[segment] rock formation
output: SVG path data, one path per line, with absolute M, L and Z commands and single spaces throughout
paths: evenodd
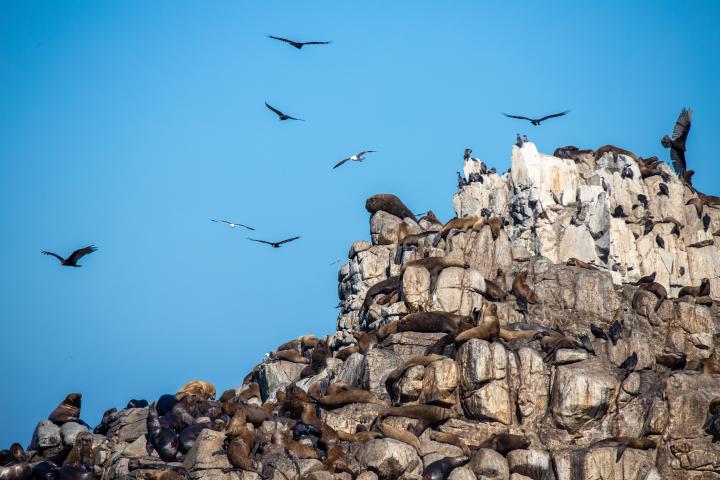
M 430 478 L 440 480 L 720 479 L 720 446 L 712 441 L 717 404 L 710 403 L 720 395 L 720 368 L 715 338 L 720 332 L 720 241 L 712 234 L 720 229 L 720 210 L 685 204 L 697 196 L 663 163 L 655 176 L 640 168 L 643 160 L 610 149 L 566 159 L 542 154 L 529 142 L 513 147 L 511 170 L 503 175 L 488 173 L 461 187 L 453 200 L 458 217 L 478 217 L 472 228 L 453 230 L 444 238 L 435 234 L 442 226 L 427 219 L 401 219 L 381 210 L 370 217 L 370 241 L 355 241 L 339 274 L 340 313 L 336 332 L 322 339 L 308 336 L 289 342 L 258 365 L 234 391 L 225 392 L 219 401 L 184 400 L 190 417 L 172 413 L 160 418 L 177 433 L 195 432 L 174 462 L 163 462 L 147 440 L 147 408 L 121 409 L 92 437 L 93 473 L 104 480 L 151 477 L 158 470 L 172 470 L 187 478 L 215 480 L 294 479 L 388 480 Z M 63 454 L 85 428 L 73 422 L 58 426 L 46 420 L 39 423 L 28 452 L 30 466 Z M 471 338 L 455 339 L 461 330 L 494 322 L 500 326 Z M 708 278 L 710 289 L 676 298 L 682 287 L 699 285 Z M 398 232 L 418 236 L 397 255 Z M 240 469 L 229 451 L 244 451 Z M 634 283 L 655 272 L 654 283 Z M 412 262 L 437 256 L 443 261 Z M 422 320 L 443 317 L 442 324 Z

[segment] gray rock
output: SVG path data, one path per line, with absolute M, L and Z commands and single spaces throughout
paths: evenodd
M 380 480 L 386 480 L 404 479 L 416 478 L 422 471 L 422 462 L 415 451 L 413 447 L 402 442 L 390 439 L 378 439 L 367 442 L 360 451 L 357 457 L 361 465 L 376 473 Z
M 59 446 L 62 441 L 60 427 L 48 420 L 41 420 L 37 425 L 32 437 L 31 443 L 29 449 L 32 450 L 36 450 L 39 448 L 46 448 Z
M 84 431 L 88 431 L 87 427 L 84 426 L 75 422 L 69 422 L 62 425 L 60 429 L 63 440 L 65 444 L 70 445 L 74 445 L 76 437 L 79 433 Z

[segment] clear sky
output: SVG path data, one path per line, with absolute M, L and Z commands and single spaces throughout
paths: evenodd
M 611 142 L 643 156 L 669 157 L 658 140 L 671 130 L 682 106 L 695 108 L 687 161 L 696 170 L 695 185 L 707 193 L 720 194 L 717 151 L 712 132 L 720 131 L 718 2 L 590 2 L 368 1 L 364 2 L 182 1 L 4 1 L 0 5 L 0 246 L 4 256 L 0 277 L 0 362 L 4 370 L 0 410 L 0 449 L 14 441 L 29 442 L 32 430 L 71 391 L 83 393 L 83 419 L 94 425 L 107 407 L 123 407 L 131 397 L 153 399 L 195 378 L 213 382 L 219 391 L 236 386 L 267 350 L 304 333 L 323 335 L 335 330 L 338 259 L 345 258 L 352 241 L 369 237 L 365 199 L 373 193 L 395 193 L 417 212 L 433 209 L 444 222 L 453 216 L 452 199 L 464 147 L 501 172 L 507 169 L 516 132 L 526 133 L 544 153 L 567 143 L 591 149 Z M 277 250 L 245 240 L 246 233 L 209 222 L 215 217 L 254 225 L 257 237 L 274 240 L 301 234 L 302 239 Z M 100 249 L 82 260 L 83 269 L 62 268 L 41 249 L 64 254 L 93 243 Z M 537 116 L 566 109 L 572 113 L 539 127 L 502 117 L 501 111 Z M 296 49 L 266 38 L 267 33 L 302 40 L 333 40 L 332 45 Z M 362 149 L 378 150 L 365 161 L 330 169 L 340 159 Z M 308 122 L 279 122 L 262 104 L 266 101 Z

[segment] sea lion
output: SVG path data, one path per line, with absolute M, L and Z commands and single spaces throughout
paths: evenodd
M 713 245 L 715 241 L 711 239 L 707 239 L 702 241 L 693 243 L 688 245 L 688 247 L 693 248 L 702 248 Z
M 254 468 L 254 464 L 251 454 L 253 448 L 256 440 L 255 432 L 248 429 L 246 425 L 247 419 L 243 410 L 238 410 L 231 420 L 226 430 L 225 451 L 215 452 L 215 455 L 226 453 L 228 460 L 233 467 L 239 469 L 250 470 Z
M 712 443 L 717 443 L 720 439 L 720 397 L 712 399 L 708 408 L 708 417 L 703 426 L 703 430 L 708 434 L 712 436 Z
M 104 412 L 100 423 L 93 429 L 93 433 L 104 435 L 106 435 L 112 423 L 116 421 L 118 417 L 116 408 L 111 408 Z
M 396 407 L 389 407 L 380 412 L 373 423 L 376 424 L 389 416 L 398 416 L 412 418 L 422 421 L 416 427 L 414 432 L 416 436 L 420 436 L 426 428 L 431 427 L 444 422 L 450 419 L 458 418 L 460 415 L 456 409 L 451 409 L 429 405 L 421 404 L 423 405 L 408 405 Z
M 310 358 L 310 364 L 301 371 L 300 377 L 301 379 L 318 374 L 325 368 L 327 359 L 331 357 L 331 352 L 328 347 L 326 342 L 321 340 L 312 350 Z
M 175 461 L 179 450 L 179 439 L 175 432 L 169 428 L 161 426 L 160 421 L 156 407 L 155 402 L 149 406 L 146 423 L 148 439 L 147 446 L 149 456 L 154 448 L 157 452 L 161 459 L 168 462 Z
M 499 433 L 492 436 L 486 440 L 480 443 L 479 448 L 493 449 L 505 457 L 510 451 L 521 449 L 526 449 L 530 446 L 530 442 L 525 437 L 517 435 L 504 433 Z
M 576 340 L 570 337 L 560 334 L 553 333 L 548 335 L 546 332 L 539 332 L 535 335 L 535 339 L 539 339 L 542 350 L 547 353 L 543 361 L 548 361 L 549 359 L 553 358 L 558 349 L 578 349 L 580 346 Z
M 373 303 L 375 296 L 382 294 L 387 295 L 398 291 L 400 287 L 400 276 L 392 276 L 377 283 L 369 288 L 366 293 L 361 312 L 367 311 Z
M 470 317 L 439 311 L 434 312 L 419 312 L 408 314 L 400 320 L 393 321 L 381 327 L 377 333 L 379 340 L 384 340 L 388 335 L 406 331 L 432 333 L 446 333 L 454 336 L 459 331 L 466 330 L 472 326 L 472 321 Z
M 696 287 L 684 287 L 680 290 L 678 294 L 678 298 L 688 295 L 693 297 L 697 297 L 708 296 L 710 293 L 710 283 L 708 278 L 703 278 L 700 286 Z
M 177 472 L 172 470 L 146 470 L 142 472 L 142 477 L 146 480 L 185 480 L 185 477 Z
M 622 457 L 624 452 L 627 448 L 647 450 L 656 448 L 656 444 L 652 439 L 633 437 L 612 437 L 595 442 L 592 446 L 593 448 L 610 447 L 617 447 L 618 449 L 616 455 L 616 464 Z
M 60 480 L 92 480 L 95 478 L 93 464 L 94 466 L 94 455 L 92 451 L 92 434 L 86 430 L 78 434 L 72 449 L 59 471 L 58 474 Z
M 432 210 L 428 210 L 428 211 L 425 216 L 421 217 L 418 221 L 418 223 L 425 221 L 429 223 L 434 225 L 438 225 L 443 226 L 442 222 L 438 219 Z
M 502 269 L 497 270 L 496 282 L 489 279 L 485 279 L 485 291 L 479 292 L 488 300 L 494 302 L 500 302 L 504 301 L 507 295 L 505 290 L 506 286 L 505 281 L 505 275 Z
M 335 409 L 353 403 L 370 403 L 387 406 L 387 403 L 379 399 L 372 393 L 366 390 L 348 386 L 348 388 L 340 391 L 335 390 L 324 395 L 321 392 L 319 383 L 315 383 L 309 387 L 308 392 L 309 396 L 326 409 Z
M 585 154 L 592 154 L 594 150 L 588 149 L 582 149 L 582 150 L 575 146 L 571 145 L 556 148 L 553 153 L 553 156 L 558 158 L 572 160 L 577 163 L 580 159 L 579 156 Z
M 159 416 L 163 416 L 171 411 L 172 407 L 179 401 L 175 395 L 163 394 L 158 399 L 156 402 L 156 406 L 157 410 Z
M 653 311 L 657 312 L 660 308 L 664 299 L 667 298 L 667 292 L 665 288 L 660 284 L 656 282 L 651 282 L 653 283 L 643 284 L 640 288 L 643 290 L 649 291 L 655 295 L 658 299 L 658 300 Z
M 476 326 L 460 332 L 455 338 L 455 343 L 459 344 L 473 338 L 485 340 L 491 340 L 498 337 L 500 328 L 497 313 L 497 304 L 488 304 L 483 311 L 480 323 Z
M 527 340 L 536 338 L 538 333 L 547 335 L 556 334 L 560 334 L 560 332 L 551 329 L 540 325 L 527 322 L 518 322 L 500 326 L 500 338 L 506 341 L 510 341 L 518 339 L 527 339 Z
M 343 348 L 336 352 L 335 357 L 342 360 L 346 360 L 349 356 L 355 353 L 359 353 L 366 354 L 371 344 L 371 336 L 364 332 L 353 332 L 352 335 L 356 339 L 357 343 L 348 347 Z
M 139 399 L 132 399 L 127 403 L 126 407 L 127 409 L 132 408 L 144 408 L 148 406 L 148 401 L 143 399 L 137 400 Z
M 402 263 L 402 259 L 405 251 L 411 249 L 415 250 L 419 246 L 419 242 L 424 238 L 431 235 L 435 235 L 436 231 L 427 231 L 414 234 L 409 234 L 408 229 L 408 225 L 402 221 L 398 228 L 398 242 L 396 248 L 396 254 L 394 258 L 394 262 L 397 266 Z
M 309 364 L 311 363 L 310 359 L 305 357 L 301 354 L 295 350 L 282 350 L 277 352 L 273 352 L 270 356 L 271 359 L 276 360 L 281 360 L 288 361 L 294 363 L 305 364 Z
M 276 432 L 273 436 L 273 443 L 280 445 L 294 453 L 299 459 L 320 459 L 320 453 L 313 447 L 300 442 L 298 442 L 292 439 L 290 432 L 280 433 L 282 432 Z
M 521 311 L 527 311 L 527 304 L 536 304 L 540 301 L 537 295 L 529 286 L 526 282 L 527 271 L 522 271 L 516 275 L 513 281 L 511 291 L 517 299 Z
M 82 395 L 79 393 L 70 393 L 65 398 L 51 413 L 47 419 L 57 425 L 62 425 L 69 422 L 74 422 L 86 424 L 80 420 L 81 399 Z
M 454 434 L 445 432 L 432 431 L 430 435 L 431 440 L 452 445 L 453 445 L 459 448 L 463 451 L 463 455 L 470 456 L 471 452 L 468 446 L 464 440 L 458 436 Z
M 192 380 L 187 383 L 175 394 L 178 399 L 185 393 L 197 396 L 206 400 L 215 398 L 216 394 L 215 386 L 210 383 L 198 380 Z
M 407 370 L 414 366 L 426 366 L 433 362 L 447 358 L 445 356 L 433 354 L 431 355 L 417 356 L 410 359 L 394 370 L 386 377 L 385 386 L 391 401 L 393 403 L 397 401 L 394 389 L 395 384 L 401 379 Z
M 683 370 L 687 362 L 687 355 L 683 352 L 678 353 L 666 353 L 655 356 L 656 363 L 664 366 L 673 370 Z
M 637 161 L 638 157 L 630 151 L 617 147 L 613 145 L 607 145 L 600 147 L 593 152 L 595 158 L 600 158 L 604 153 L 608 152 L 612 153 L 614 157 L 620 154 L 627 156 Z
M 32 478 L 36 480 L 55 480 L 59 475 L 60 466 L 52 461 L 47 460 L 34 465 L 31 470 L 32 474 Z M 3 478 L 7 478 L 10 480 L 9 477 L 1 477 Z M 0 466 L 0 470 L 4 467 Z
M 465 464 L 469 461 L 469 456 L 463 456 L 461 457 L 446 457 L 440 460 L 435 461 L 431 463 L 424 469 L 423 473 L 422 480 L 446 480 L 447 478 L 454 469 Z
M 369 213 L 373 214 L 379 211 L 383 211 L 393 215 L 401 219 L 408 218 L 412 219 L 414 221 L 416 220 L 415 216 L 403 203 L 397 196 L 390 194 L 377 194 L 370 197 L 366 200 L 366 209 Z
M 447 222 L 437 234 L 433 241 L 433 246 L 437 247 L 441 239 L 446 239 L 451 233 L 460 232 L 479 232 L 488 221 L 483 217 L 474 215 L 473 216 L 469 216 L 453 219 Z
M 585 262 L 573 257 L 572 257 L 567 260 L 566 265 L 569 266 L 573 266 L 589 270 L 597 270 L 597 267 L 589 263 Z
M 624 381 L 634 370 L 637 365 L 638 361 L 638 357 L 635 351 L 630 356 L 623 361 L 618 367 L 621 370 L 623 370 L 623 376 L 622 380 Z
M 180 443 L 179 450 L 184 454 L 188 452 L 193 446 L 197 438 L 203 430 L 207 429 L 217 431 L 222 430 L 226 423 L 220 420 L 216 420 L 212 423 L 208 422 L 197 423 L 188 426 L 181 430 L 178 437 Z
M 386 437 L 405 443 L 413 447 L 419 455 L 422 455 L 422 451 L 418 437 L 408 430 L 394 427 L 388 423 L 384 422 L 379 422 L 377 426 L 379 431 Z
M 325 463 L 325 467 L 331 474 L 335 474 L 337 472 L 348 472 L 349 468 L 348 465 L 348 461 L 344 452 L 340 445 L 334 444 L 328 449 L 327 456 Z
M 28 465 L 25 452 L 19 443 L 13 443 L 9 450 L 3 450 L 0 454 L 0 479 L 5 480 L 29 480 L 32 476 L 32 471 Z
M 421 267 L 426 269 L 430 274 L 430 278 L 429 293 L 432 294 L 435 292 L 435 288 L 439 274 L 446 268 L 452 267 L 469 268 L 469 264 L 462 259 L 443 257 L 429 257 L 410 261 L 403 265 L 401 269 L 400 276 L 402 277 L 408 267 Z

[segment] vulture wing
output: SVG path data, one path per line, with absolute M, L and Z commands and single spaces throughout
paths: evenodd
M 330 41 L 311 41 L 309 42 L 301 42 L 305 45 L 322 45 L 329 44 L 332 42 Z
M 523 116 L 512 115 L 505 113 L 502 114 L 506 116 L 506 117 L 518 119 L 522 119 L 527 120 L 532 122 L 533 119 Z
M 674 148 L 670 148 L 670 156 L 672 160 L 674 170 L 680 174 L 686 171 L 686 167 L 685 152 L 681 150 L 678 150 Z
M 273 112 L 279 116 L 284 115 L 283 113 L 266 102 L 265 101 L 265 106 Z
M 302 237 L 299 236 L 295 236 L 281 241 L 276 243 L 279 245 L 283 245 L 282 244 L 290 242 L 298 239 Z
M 75 263 L 84 256 L 93 252 L 97 250 L 96 247 L 91 245 L 77 250 L 72 253 L 68 259 L 68 263 Z
M 570 112 L 569 111 L 569 110 L 549 115 L 543 117 L 538 120 L 540 122 L 552 118 L 563 116 Z
M 273 245 L 273 243 L 268 241 L 263 240 L 255 239 L 248 237 L 247 238 L 252 241 L 253 241 L 270 245 Z
M 687 109 L 683 109 L 677 120 L 673 130 L 672 137 L 673 141 L 680 144 L 684 147 L 688 134 L 690 130 L 692 118 L 692 110 Z
M 63 258 L 56 254 L 51 252 L 45 251 L 40 252 L 45 255 L 49 255 L 54 257 L 58 259 L 61 263 L 65 261 Z
M 351 157 L 347 157 L 336 164 L 333 168 L 334 169 L 342 165 L 351 159 L 349 158 Z
M 273 39 L 288 43 L 292 43 L 294 42 L 290 40 L 285 38 L 268 35 L 268 37 Z

